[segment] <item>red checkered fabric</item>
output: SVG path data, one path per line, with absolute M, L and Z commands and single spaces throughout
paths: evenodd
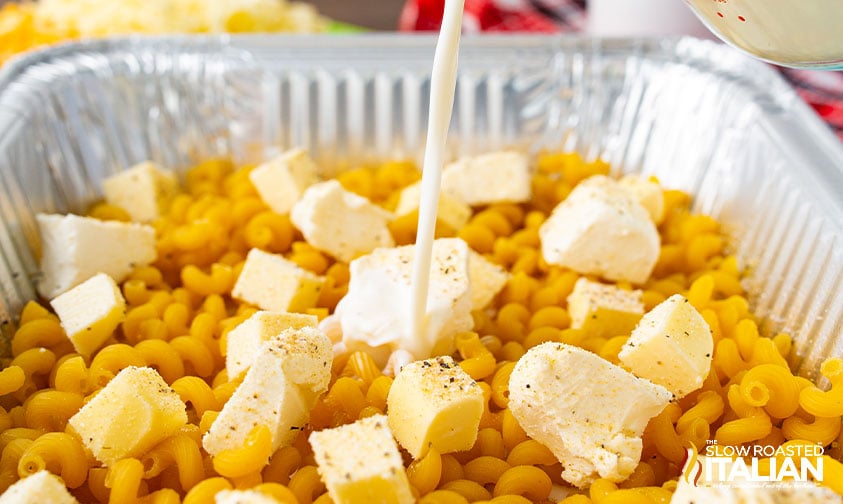
M 465 0 L 465 9 L 463 27 L 465 33 L 490 32 L 531 32 L 546 33 L 577 32 L 585 27 L 585 0 Z M 843 141 L 843 72 L 830 72 L 783 69 L 782 73 L 793 85 L 795 89 L 817 112 Z M 399 22 L 399 29 L 403 31 L 434 31 L 440 28 L 445 0 L 407 0 Z

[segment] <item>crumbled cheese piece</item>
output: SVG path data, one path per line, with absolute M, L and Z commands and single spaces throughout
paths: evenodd
M 226 369 L 229 379 L 234 379 L 247 369 L 258 353 L 259 349 L 264 342 L 279 334 L 286 329 L 299 329 L 305 327 L 316 327 L 319 319 L 313 315 L 297 313 L 258 311 L 234 328 L 227 334 L 226 343 Z
M 595 274 L 612 281 L 625 280 L 639 284 L 645 282 L 651 273 L 660 253 L 660 236 L 647 211 L 615 181 L 604 176 L 593 176 L 577 185 L 567 198 L 558 205 L 539 229 L 543 256 L 548 263 L 563 266 L 583 274 Z
M 511 275 L 503 268 L 489 261 L 480 254 L 471 250 L 469 260 L 469 273 L 471 288 L 472 310 L 477 310 L 485 308 L 505 285 Z
M 669 504 L 704 504 L 709 503 L 730 504 L 843 504 L 843 497 L 827 487 L 816 486 L 812 483 L 803 482 L 790 486 L 783 484 L 772 483 L 767 486 L 759 486 L 758 482 L 742 484 L 739 482 L 727 481 L 715 486 L 697 486 L 690 484 L 680 477 L 675 491 Z
M 639 462 L 642 449 L 641 437 L 648 421 L 662 411 L 671 399 L 671 393 L 661 386 L 639 378 L 598 356 L 581 348 L 559 343 L 544 343 L 531 349 L 519 359 L 510 377 L 510 410 L 528 435 L 548 447 L 563 465 L 562 478 L 581 489 L 599 477 L 615 482 L 622 481 L 631 475 Z
M 330 180 L 313 185 L 307 189 L 292 209 L 290 215 L 291 220 L 310 244 L 341 261 L 348 262 L 379 247 L 390 247 L 395 244 L 387 224 L 392 218 L 392 214 L 372 203 L 365 198 L 344 189 L 337 180 Z
M 619 185 L 633 196 L 633 197 L 640 205 L 646 209 L 654 223 L 658 225 L 663 221 L 665 209 L 664 197 L 663 192 L 659 184 L 649 179 L 635 175 L 626 175 L 619 180 Z
M 41 470 L 14 483 L 0 496 L 0 504 L 78 504 L 77 500 L 70 494 L 62 480 L 47 470 Z
M 174 434 L 187 423 L 186 405 L 154 369 L 146 367 L 127 367 L 121 371 L 71 418 L 68 423 L 80 437 L 83 443 L 99 461 L 108 466 L 122 458 L 139 456 L 164 439 Z
M 355 350 L 362 344 L 368 347 L 387 347 L 384 358 L 392 351 L 400 348 L 409 351 L 418 359 L 429 358 L 436 347 L 436 355 L 450 354 L 453 349 L 453 338 L 457 333 L 469 330 L 472 326 L 469 272 L 469 248 L 463 240 L 456 238 L 434 240 L 430 284 L 425 316 L 426 324 L 420 338 L 414 337 L 408 322 L 411 318 L 411 284 L 415 245 L 386 249 L 378 249 L 370 254 L 354 260 L 350 265 L 350 279 L 348 293 L 339 303 L 336 312 L 340 318 L 343 340 L 349 350 Z
M 442 192 L 451 195 L 461 201 L 473 206 L 505 202 L 515 203 L 528 201 L 531 196 L 531 175 L 526 156 L 518 151 L 498 151 L 470 158 L 463 158 L 446 166 L 442 174 Z
M 263 344 L 242 382 L 224 406 L 203 438 L 203 446 L 208 453 L 215 455 L 223 450 L 242 447 L 254 426 L 266 425 L 272 434 L 272 451 L 292 443 L 298 434 L 307 424 L 311 410 L 319 394 L 327 390 L 332 362 L 332 352 L 330 340 L 320 330 L 310 327 L 288 329 Z
M 644 315 L 619 353 L 620 362 L 636 375 L 661 385 L 672 391 L 676 397 L 680 398 L 701 387 L 710 369 L 712 359 L 713 345 L 711 330 L 702 315 L 681 295 L 675 294 Z
M 232 290 L 232 296 L 237 299 L 255 305 L 264 310 L 279 311 L 302 312 L 306 309 L 315 306 L 324 282 L 323 278 L 308 271 L 280 255 L 269 253 L 253 247 L 249 252 L 240 275 Z
M 396 439 L 416 459 L 420 459 L 431 446 L 441 453 L 448 453 L 470 449 L 476 441 L 480 419 L 483 412 L 483 392 L 474 380 L 449 356 L 441 356 L 426 360 L 413 362 L 404 366 L 396 376 L 388 394 L 387 407 L 389 425 Z
M 317 166 L 304 149 L 296 148 L 285 152 L 279 156 L 255 168 L 249 173 L 249 177 L 263 201 L 275 212 L 281 214 L 288 214 L 307 188 L 318 182 L 318 173 Z
M 317 464 L 318 470 L 333 502 L 337 504 L 354 504 L 368 502 L 388 502 L 398 504 L 409 504 L 415 502 L 405 471 L 402 458 L 388 426 L 387 416 L 374 415 L 340 427 L 313 432 L 309 439 Z
M 55 215 L 37 214 L 37 220 L 41 237 L 42 246 L 40 267 L 42 276 L 38 284 L 38 292 L 44 297 L 50 299 L 81 283 L 97 273 L 105 273 L 119 283 L 126 278 L 134 268 L 151 264 L 157 257 L 154 228 L 146 225 L 102 220 L 74 215 Z
M 629 334 L 641 318 L 644 312 L 644 305 L 642 301 L 642 291 L 638 290 L 627 291 L 614 286 L 591 281 L 585 278 L 579 278 L 576 283 L 573 290 L 567 299 L 569 313 L 571 317 L 571 327 L 577 329 L 583 329 L 595 336 L 605 336 L 610 337 Z
M 453 230 L 458 230 L 467 224 L 472 214 L 472 210 L 470 206 L 453 196 L 446 193 L 440 193 L 437 211 L 437 219 Z M 421 197 L 421 182 L 417 182 L 405 188 L 401 191 L 398 203 L 394 213 L 398 217 L 409 214 L 419 209 Z
M 269 495 L 255 490 L 223 490 L 216 493 L 214 497 L 215 504 L 281 504 L 281 502 Z
M 126 170 L 106 178 L 102 183 L 105 200 L 109 203 L 126 210 L 133 221 L 140 222 L 151 222 L 158 218 L 169 203 L 179 190 L 179 184 L 176 174 L 170 170 L 166 170 L 154 163 L 147 161 L 136 165 Z
M 53 299 L 50 303 L 58 316 L 64 330 L 77 352 L 85 356 L 89 356 L 102 346 L 125 317 L 126 303 L 118 286 L 112 278 L 101 272 Z

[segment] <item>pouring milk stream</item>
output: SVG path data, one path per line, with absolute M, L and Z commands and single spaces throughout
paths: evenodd
M 431 84 L 428 126 L 421 185 L 421 196 L 414 259 L 410 300 L 412 304 L 410 334 L 416 339 L 421 338 L 427 321 L 425 315 L 428 296 L 433 244 L 445 147 L 452 111 L 455 91 L 464 0 L 446 0 L 443 19 L 434 57 Z

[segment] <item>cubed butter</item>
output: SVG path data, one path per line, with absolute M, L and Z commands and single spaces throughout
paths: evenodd
M 658 225 L 663 221 L 665 209 L 664 197 L 662 189 L 659 184 L 647 178 L 635 175 L 626 175 L 619 180 L 620 186 L 633 196 L 633 197 L 640 205 L 646 209 L 654 223 Z
M 614 286 L 591 281 L 585 278 L 579 278 L 576 283 L 573 290 L 567 299 L 569 313 L 571 317 L 571 327 L 577 329 L 583 329 L 593 336 L 602 337 L 611 337 L 630 334 L 644 313 L 644 305 L 642 301 L 642 290 L 625 290 Z
M 471 289 L 472 310 L 479 310 L 485 308 L 503 288 L 511 275 L 503 268 L 489 261 L 479 253 L 471 250 L 469 260 L 469 273 Z
M 38 283 L 38 291 L 41 296 L 51 299 L 98 273 L 105 273 L 121 283 L 136 267 L 148 265 L 157 258 L 154 229 L 147 225 L 102 220 L 74 215 L 55 215 L 37 214 L 37 219 L 41 240 L 41 278 Z
M 229 379 L 235 379 L 250 366 L 262 344 L 287 329 L 297 329 L 305 327 L 316 327 L 319 319 L 313 315 L 297 313 L 258 311 L 229 332 L 226 339 L 226 368 Z
M 470 206 L 451 195 L 446 193 L 440 193 L 437 211 L 437 219 L 453 230 L 458 230 L 467 224 L 472 214 L 472 210 Z M 398 203 L 394 213 L 398 217 L 409 214 L 419 209 L 421 197 L 421 183 L 418 182 L 406 187 L 401 191 Z
M 298 434 L 307 424 L 311 410 L 319 394 L 326 390 L 329 382 L 332 359 L 331 343 L 320 330 L 309 327 L 298 329 L 288 329 L 263 344 L 240 385 L 226 403 L 203 438 L 203 446 L 208 453 L 215 455 L 224 450 L 242 447 L 252 429 L 260 425 L 268 426 L 272 435 L 272 451 L 292 443 Z
M 313 185 L 307 189 L 291 210 L 290 217 L 292 222 L 311 245 L 341 261 L 348 262 L 379 247 L 390 247 L 395 244 L 388 227 L 392 214 L 363 197 L 346 190 L 337 180 L 330 180 Z
M 106 178 L 103 182 L 103 190 L 105 199 L 108 203 L 124 209 L 134 222 L 151 222 L 158 218 L 179 191 L 178 178 L 174 172 L 164 169 L 152 162 L 147 161 L 138 164 L 126 170 Z
M 661 412 L 671 399 L 671 393 L 663 387 L 637 377 L 597 355 L 575 346 L 548 342 L 532 348 L 518 360 L 510 378 L 510 410 L 528 435 L 548 447 L 564 467 L 561 478 L 582 489 L 599 477 L 618 483 L 629 477 L 638 465 L 642 449 L 642 434 L 649 420 Z
M 256 490 L 223 490 L 216 493 L 214 497 L 215 504 L 283 504 L 271 496 Z
M 125 318 L 126 304 L 119 287 L 110 276 L 100 273 L 56 297 L 50 303 L 58 316 L 65 332 L 78 353 L 88 356 L 100 348 L 105 341 L 110 337 L 119 324 Z
M 335 504 L 354 504 L 376 502 L 382 503 L 409 504 L 415 502 L 405 471 L 402 458 L 388 425 L 387 417 L 383 415 L 374 415 L 340 427 L 313 432 L 309 439 L 317 464 L 318 471 L 328 490 L 329 495 Z
M 566 267 L 583 274 L 595 274 L 612 281 L 625 280 L 638 284 L 646 282 L 660 254 L 660 236 L 646 209 L 615 181 L 602 175 L 591 177 L 577 185 L 567 198 L 558 205 L 539 229 L 542 254 L 548 263 Z
M 713 345 L 711 330 L 703 317 L 683 296 L 676 294 L 659 304 L 643 316 L 618 355 L 621 363 L 634 374 L 663 386 L 680 398 L 701 387 L 710 369 L 712 359 Z
M 441 356 L 426 360 L 413 362 L 402 367 L 396 376 L 388 394 L 387 407 L 389 425 L 396 439 L 416 460 L 423 457 L 431 446 L 441 453 L 448 453 L 470 449 L 476 441 L 480 419 L 483 412 L 483 392 L 476 382 L 449 356 Z
M 516 203 L 528 201 L 531 196 L 531 175 L 526 156 L 518 151 L 507 150 L 488 153 L 474 157 L 460 159 L 446 166 L 442 174 L 442 192 L 450 195 L 460 201 L 473 206 L 507 202 Z
M 0 497 L 0 504 L 78 504 L 77 500 L 70 494 L 62 480 L 57 476 L 46 470 L 42 470 L 18 481 L 9 487 Z
M 253 247 L 249 252 L 241 272 L 232 291 L 232 297 L 269 311 L 277 311 L 302 312 L 316 304 L 324 282 L 323 278 L 308 271 L 280 255 L 269 253 Z
M 317 166 L 304 149 L 294 148 L 269 161 L 258 166 L 249 173 L 249 177 L 261 198 L 274 212 L 287 215 L 308 187 L 318 182 L 318 173 Z
M 79 436 L 84 444 L 100 462 L 107 466 L 122 458 L 139 456 L 159 442 L 175 433 L 187 423 L 186 405 L 154 369 L 145 367 L 127 367 L 120 372 L 67 422 Z
M 453 338 L 457 333 L 470 330 L 473 324 L 471 313 L 471 294 L 469 276 L 469 248 L 463 240 L 456 238 L 434 240 L 429 290 L 426 308 L 426 323 L 419 338 L 415 337 L 409 325 L 411 318 L 411 282 L 415 245 L 392 248 L 382 248 L 353 261 L 350 266 L 350 279 L 348 293 L 339 303 L 336 311 L 342 328 L 343 342 L 349 350 L 356 350 L 360 344 L 370 347 L 388 347 L 385 356 L 399 348 L 409 351 L 418 359 L 429 358 L 436 347 L 436 355 L 447 355 L 453 351 Z

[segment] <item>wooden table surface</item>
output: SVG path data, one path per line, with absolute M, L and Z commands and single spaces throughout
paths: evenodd
M 404 4 L 404 0 L 309 0 L 308 3 L 314 4 L 323 14 L 337 20 L 377 30 L 395 30 L 400 12 Z

